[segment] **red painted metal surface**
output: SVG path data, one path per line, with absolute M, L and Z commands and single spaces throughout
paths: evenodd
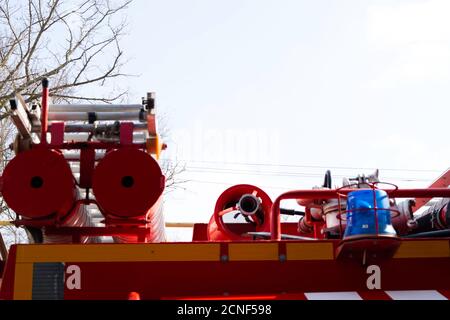
M 106 226 L 127 225 L 132 219 L 136 225 L 147 230 L 149 235 L 145 242 L 159 242 L 165 240 L 165 231 L 162 207 L 162 195 L 165 185 L 165 178 L 158 164 L 148 153 L 132 148 L 109 151 L 95 168 L 92 187 L 99 207 L 106 218 Z M 138 238 L 136 233 L 128 235 L 122 235 L 115 238 L 119 242 L 138 242 Z
M 132 145 L 133 141 L 133 132 L 134 124 L 131 122 L 123 122 L 121 123 L 120 132 L 120 144 L 123 145 Z
M 50 128 L 51 140 L 51 145 L 60 145 L 64 143 L 64 133 L 65 123 L 63 122 L 54 122 Z
M 161 196 L 164 189 L 165 183 L 164 177 L 158 164 L 149 154 L 135 149 L 123 149 L 109 152 L 98 164 L 95 169 L 93 177 L 93 191 L 96 197 L 97 202 L 105 214 L 110 216 L 123 218 L 134 217 L 146 218 L 156 210 L 155 205 Z
M 298 227 L 298 233 L 305 236 L 309 236 L 313 237 L 317 239 L 324 239 L 325 235 L 321 232 L 325 225 L 325 222 L 322 220 L 317 220 L 313 218 L 311 212 L 311 208 L 306 206 L 305 211 L 305 216 L 301 219 L 299 220 Z M 308 203 L 311 204 L 312 202 Z
M 41 144 L 46 146 L 47 142 L 48 120 L 48 116 L 49 108 L 48 104 L 49 92 L 49 83 L 47 79 L 42 80 L 42 102 L 41 123 Z
M 130 239 L 132 237 L 126 237 L 132 235 L 136 238 L 132 241 L 127 242 L 141 242 L 139 243 L 151 242 L 151 229 L 147 228 L 138 228 L 134 225 L 129 226 L 121 225 L 118 227 L 109 227 L 111 226 L 103 227 L 80 227 L 76 228 L 70 227 L 56 227 L 54 226 L 46 227 L 46 231 L 51 235 L 60 236 L 71 237 L 72 240 L 68 242 L 78 243 L 82 242 L 82 237 L 89 237 L 112 236 L 118 238 Z
M 92 188 L 92 178 L 94 170 L 95 164 L 95 150 L 88 147 L 80 150 L 80 171 L 79 186 L 82 188 Z
M 270 213 L 272 202 L 269 196 L 261 189 L 255 186 L 242 184 L 243 185 L 236 185 L 225 190 L 219 197 L 216 203 L 214 213 L 209 222 L 207 232 L 208 238 L 210 241 L 233 240 L 248 240 L 249 236 L 243 236 L 242 234 L 249 231 L 266 232 L 270 231 Z M 263 223 L 255 226 L 251 224 L 245 224 L 249 228 L 242 230 L 233 230 L 233 224 L 224 222 L 223 217 L 224 213 L 235 209 L 236 204 L 244 194 L 251 194 L 256 192 L 256 196 L 261 199 L 261 207 L 264 218 Z
M 65 299 L 127 299 L 128 292 L 132 290 L 140 294 L 141 299 L 153 299 L 191 297 L 267 295 L 295 294 L 302 292 L 367 291 L 366 281 L 368 276 L 367 267 L 358 260 L 339 261 L 335 260 L 315 260 L 293 261 L 288 260 L 284 262 L 276 261 L 211 261 L 201 262 L 189 261 L 123 262 L 93 263 L 73 261 L 66 263 L 66 267 L 72 264 L 79 266 L 83 273 L 81 290 L 65 290 Z M 449 258 L 407 258 L 375 261 L 382 271 L 382 290 L 446 290 L 450 287 Z M 334 241 L 335 246 L 340 242 Z M 99 277 L 99 273 L 105 276 Z
M 55 214 L 59 217 L 63 217 L 67 215 L 74 204 L 76 199 L 76 189 L 75 182 L 70 168 L 62 154 L 57 151 L 39 148 L 23 152 L 14 157 L 6 167 L 3 173 L 3 184 L 2 193 L 5 200 L 9 207 L 22 216 L 29 218 L 44 218 Z
M 0 290 L 0 300 L 13 300 L 14 296 L 14 289 L 15 267 L 16 256 L 17 250 L 17 246 L 13 245 L 9 250 L 8 259 L 6 260 L 6 264 L 2 274 L 1 275 L 2 280 Z
M 192 241 L 208 241 L 208 224 L 200 223 L 196 223 L 193 227 L 193 236 Z M 308 236 L 298 232 L 298 223 L 294 222 L 289 222 L 287 223 L 281 223 L 281 229 L 283 234 Z M 243 234 L 248 231 L 248 223 L 234 223 L 232 224 L 228 224 L 228 226 L 233 233 L 239 234 Z M 244 239 L 249 240 L 253 238 L 252 236 L 248 236 Z
M 2 192 L 6 203 L 19 215 L 23 217 L 14 223 L 18 226 L 31 226 L 35 224 L 40 227 L 47 226 L 80 227 L 90 227 L 92 223 L 86 208 L 80 203 L 79 194 L 74 177 L 68 164 L 60 152 L 44 148 L 36 148 L 19 153 L 6 167 L 3 176 L 5 181 Z M 55 235 L 48 232 L 48 230 L 42 229 L 43 243 L 70 243 L 73 238 L 69 235 Z M 80 242 L 84 243 L 88 241 L 88 237 L 81 237 Z

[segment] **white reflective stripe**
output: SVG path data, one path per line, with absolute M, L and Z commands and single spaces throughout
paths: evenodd
M 309 300 L 363 300 L 360 295 L 356 292 L 314 292 L 312 293 L 305 293 L 306 298 Z
M 394 300 L 446 300 L 448 299 L 437 291 L 433 290 L 405 290 L 403 291 L 384 291 Z

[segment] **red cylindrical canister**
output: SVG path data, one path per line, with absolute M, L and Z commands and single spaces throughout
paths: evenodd
M 150 229 L 150 238 L 146 241 L 156 242 L 165 240 L 164 222 L 161 204 L 162 195 L 165 185 L 165 178 L 157 161 L 148 153 L 132 148 L 127 148 L 108 152 L 95 168 L 93 178 L 93 191 L 99 206 L 107 217 L 126 220 L 137 219 L 147 220 L 148 223 L 146 227 Z M 137 242 L 136 237 L 129 236 L 116 237 L 116 241 L 121 242 Z
M 8 206 L 18 214 L 26 218 L 34 219 L 50 217 L 55 215 L 61 218 L 67 215 L 73 207 L 76 200 L 77 191 L 75 181 L 69 165 L 61 153 L 57 151 L 44 149 L 34 149 L 20 153 L 12 159 L 6 167 L 3 173 L 3 183 L 2 194 Z
M 60 226 L 69 227 L 82 227 L 91 226 L 92 222 L 85 207 L 76 205 L 76 201 L 80 196 L 70 167 L 62 154 L 58 151 L 38 148 L 18 153 L 6 167 L 3 174 L 3 182 L 2 194 L 8 206 L 25 219 L 33 220 L 51 218 L 57 219 Z M 43 243 L 71 243 L 73 238 L 69 235 L 56 235 L 50 234 L 43 228 Z M 93 239 L 83 236 L 80 240 L 84 243 Z

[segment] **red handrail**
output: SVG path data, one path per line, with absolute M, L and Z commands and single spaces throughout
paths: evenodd
M 283 200 L 292 199 L 331 199 L 338 198 L 338 194 L 345 195 L 358 189 L 335 189 L 331 190 L 296 190 L 287 192 L 282 194 L 276 198 L 272 206 L 271 215 L 271 240 L 281 240 L 280 206 L 280 202 Z M 392 198 L 428 198 L 439 197 L 450 198 L 450 188 L 426 188 L 424 189 L 383 189 Z

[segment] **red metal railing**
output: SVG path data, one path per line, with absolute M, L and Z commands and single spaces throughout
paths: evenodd
M 307 200 L 318 199 L 339 199 L 340 195 L 345 195 L 358 189 L 346 189 L 322 190 L 297 190 L 284 193 L 277 197 L 273 203 L 271 215 L 271 240 L 281 240 L 280 206 L 281 200 L 296 199 L 303 199 Z M 380 189 L 386 191 L 391 198 L 428 198 L 439 197 L 450 198 L 450 188 L 430 188 L 426 189 Z

